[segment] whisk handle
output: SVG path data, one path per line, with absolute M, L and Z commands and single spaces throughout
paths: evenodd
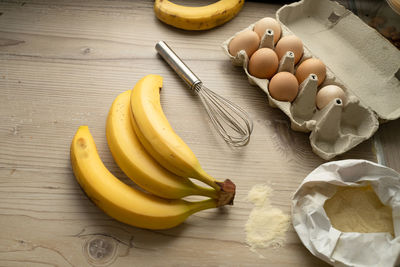
M 201 83 L 201 81 L 187 66 L 175 53 L 164 41 L 160 41 L 156 44 L 155 48 L 156 50 L 161 56 L 189 86 L 192 90 L 194 88 L 196 84 Z

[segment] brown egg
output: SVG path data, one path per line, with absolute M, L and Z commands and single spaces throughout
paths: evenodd
M 275 48 L 275 52 L 277 53 L 279 60 L 284 56 L 287 51 L 291 51 L 294 53 L 295 59 L 295 65 L 301 59 L 303 52 L 303 44 L 302 42 L 297 36 L 293 35 L 288 35 L 290 36 L 285 36 L 280 39 L 277 44 Z
M 269 92 L 272 97 L 277 100 L 282 101 L 287 101 L 292 102 L 296 97 L 298 93 L 298 89 L 299 85 L 297 80 L 295 76 L 292 74 L 288 72 L 280 72 L 275 75 L 274 75 L 270 81 L 269 86 Z
M 253 76 L 263 79 L 270 79 L 276 72 L 278 68 L 278 62 L 279 64 L 278 58 L 276 54 L 272 49 L 268 48 L 261 48 L 256 51 L 251 57 L 249 61 L 248 68 L 249 73 Z
M 267 30 L 273 30 L 274 34 L 274 44 L 276 44 L 279 39 L 281 35 L 281 27 L 278 21 L 270 17 L 266 17 L 262 19 L 261 19 L 255 23 L 254 28 L 253 30 L 259 35 L 260 41 Z
M 302 62 L 298 67 L 296 71 L 295 75 L 300 85 L 310 74 L 316 74 L 318 79 L 318 85 L 321 85 L 322 83 L 325 79 L 326 75 L 326 67 L 324 63 L 320 60 L 315 58 L 311 58 Z
M 260 39 L 258 35 L 254 32 L 250 30 L 246 30 L 246 31 L 240 33 L 233 38 L 230 42 L 228 46 L 229 53 L 233 56 L 237 56 L 235 55 L 240 51 L 244 49 L 249 58 L 250 58 L 253 53 L 258 49 L 260 43 Z
M 322 109 L 326 106 L 333 100 L 337 98 L 340 98 L 344 104 L 346 101 L 346 96 L 344 91 L 339 86 L 333 85 L 327 85 L 320 89 L 317 94 L 316 99 L 316 104 L 318 108 L 318 109 Z

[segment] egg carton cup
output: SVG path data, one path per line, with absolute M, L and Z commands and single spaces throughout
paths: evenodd
M 249 74 L 248 69 L 249 58 L 244 50 L 240 51 L 234 56 L 230 55 L 228 48 L 229 43 L 235 36 L 244 31 L 253 30 L 255 23 L 235 34 L 222 43 L 222 47 L 233 65 L 243 67 L 250 84 L 258 86 L 267 94 L 269 105 L 282 110 L 290 119 L 292 130 L 311 133 L 309 137 L 313 151 L 323 159 L 328 160 L 351 149 L 372 136 L 377 130 L 380 123 L 400 118 L 400 54 L 398 50 L 377 32 L 344 7 L 335 2 L 327 0 L 304 0 L 281 7 L 276 14 L 276 19 L 280 23 L 282 30 L 281 38 L 290 35 L 295 35 L 302 40 L 304 48 L 303 56 L 298 63 L 294 65 L 294 54 L 289 51 L 281 58 L 277 72 L 286 71 L 294 74 L 298 66 L 304 61 L 310 58 L 319 58 L 326 66 L 326 78 L 320 86 L 317 85 L 318 79 L 315 74 L 310 74 L 308 78 L 299 85 L 299 93 L 293 102 L 278 101 L 270 96 L 268 88 L 269 79 L 260 79 Z M 346 98 L 343 102 L 340 98 L 332 100 L 327 106 L 320 110 L 316 106 L 316 95 L 319 89 L 327 85 L 337 85 L 344 90 Z M 273 30 L 267 29 L 260 41 L 259 48 L 265 47 L 274 49 Z

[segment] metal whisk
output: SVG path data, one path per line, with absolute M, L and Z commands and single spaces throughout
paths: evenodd
M 156 44 L 156 50 L 162 57 L 188 85 L 192 89 L 198 94 L 214 126 L 218 132 L 228 144 L 236 147 L 246 145 L 249 141 L 251 133 L 253 128 L 253 124 L 247 113 L 243 109 L 204 86 L 202 82 L 183 62 L 164 41 L 161 41 Z

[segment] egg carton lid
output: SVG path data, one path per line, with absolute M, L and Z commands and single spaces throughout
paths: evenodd
M 322 60 L 332 73 L 359 99 L 361 103 L 373 110 L 381 121 L 396 119 L 400 117 L 400 51 L 374 29 L 366 24 L 358 17 L 337 2 L 326 0 L 303 0 L 281 7 L 275 14 L 282 27 L 287 29 L 300 38 L 307 49 L 313 52 L 316 57 Z

